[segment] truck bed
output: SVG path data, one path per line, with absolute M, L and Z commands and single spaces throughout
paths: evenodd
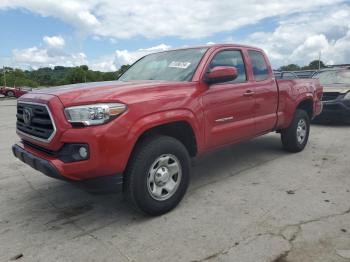
M 279 91 L 279 100 L 277 114 L 278 118 L 277 122 L 276 129 L 280 129 L 289 126 L 294 114 L 296 101 L 300 100 L 302 98 L 309 97 L 311 98 L 315 96 L 317 99 L 313 105 L 313 115 L 310 117 L 314 117 L 320 114 L 322 110 L 322 105 L 321 101 L 323 92 L 323 88 L 317 79 L 295 79 L 287 80 L 280 79 L 276 80 Z

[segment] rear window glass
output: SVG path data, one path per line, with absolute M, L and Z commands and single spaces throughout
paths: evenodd
M 252 64 L 253 70 L 254 79 L 257 81 L 262 81 L 268 79 L 269 74 L 268 71 L 268 67 L 265 60 L 263 55 L 261 52 L 250 50 L 248 53 Z

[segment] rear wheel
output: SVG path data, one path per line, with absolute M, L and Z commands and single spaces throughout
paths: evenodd
M 305 147 L 308 141 L 310 129 L 310 120 L 309 116 L 307 112 L 303 110 L 297 109 L 293 120 L 289 127 L 281 131 L 281 138 L 283 146 L 287 151 L 292 152 L 298 152 L 302 151 Z
M 183 197 L 188 187 L 190 174 L 190 159 L 188 151 L 182 143 L 172 137 L 162 136 L 157 136 L 147 139 L 137 146 L 127 169 L 126 176 L 125 192 L 129 200 L 140 210 L 150 215 L 160 215 L 165 213 L 176 207 Z

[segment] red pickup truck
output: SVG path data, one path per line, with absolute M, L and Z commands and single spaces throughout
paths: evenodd
M 122 188 L 129 200 L 142 211 L 152 215 L 162 214 L 174 208 L 183 197 L 189 184 L 190 172 L 190 158 L 220 147 L 250 139 L 274 131 L 281 133 L 283 147 L 290 152 L 301 152 L 307 143 L 310 129 L 310 120 L 321 112 L 321 101 L 323 89 L 317 80 L 275 80 L 269 61 L 262 50 L 254 47 L 238 45 L 213 45 L 173 50 L 147 55 L 136 62 L 116 81 L 78 84 L 38 90 L 23 96 L 18 100 L 17 111 L 17 132 L 22 141 L 13 146 L 13 152 L 16 157 L 48 176 L 91 186 L 106 183 L 114 188 Z
M 0 87 L 0 94 L 1 94 L 8 97 L 15 97 L 17 98 L 27 93 L 32 89 L 27 89 L 15 87 L 14 88 L 8 87 Z

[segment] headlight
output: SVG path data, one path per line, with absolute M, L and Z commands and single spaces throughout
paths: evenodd
M 119 103 L 108 103 L 104 104 L 97 104 L 78 106 L 71 107 L 65 108 L 65 115 L 67 120 L 71 123 L 82 124 L 86 126 L 96 125 L 100 125 L 105 123 L 115 118 L 119 115 L 126 111 L 126 105 Z
M 344 97 L 345 100 L 350 100 L 350 91 L 347 93 L 346 94 Z

